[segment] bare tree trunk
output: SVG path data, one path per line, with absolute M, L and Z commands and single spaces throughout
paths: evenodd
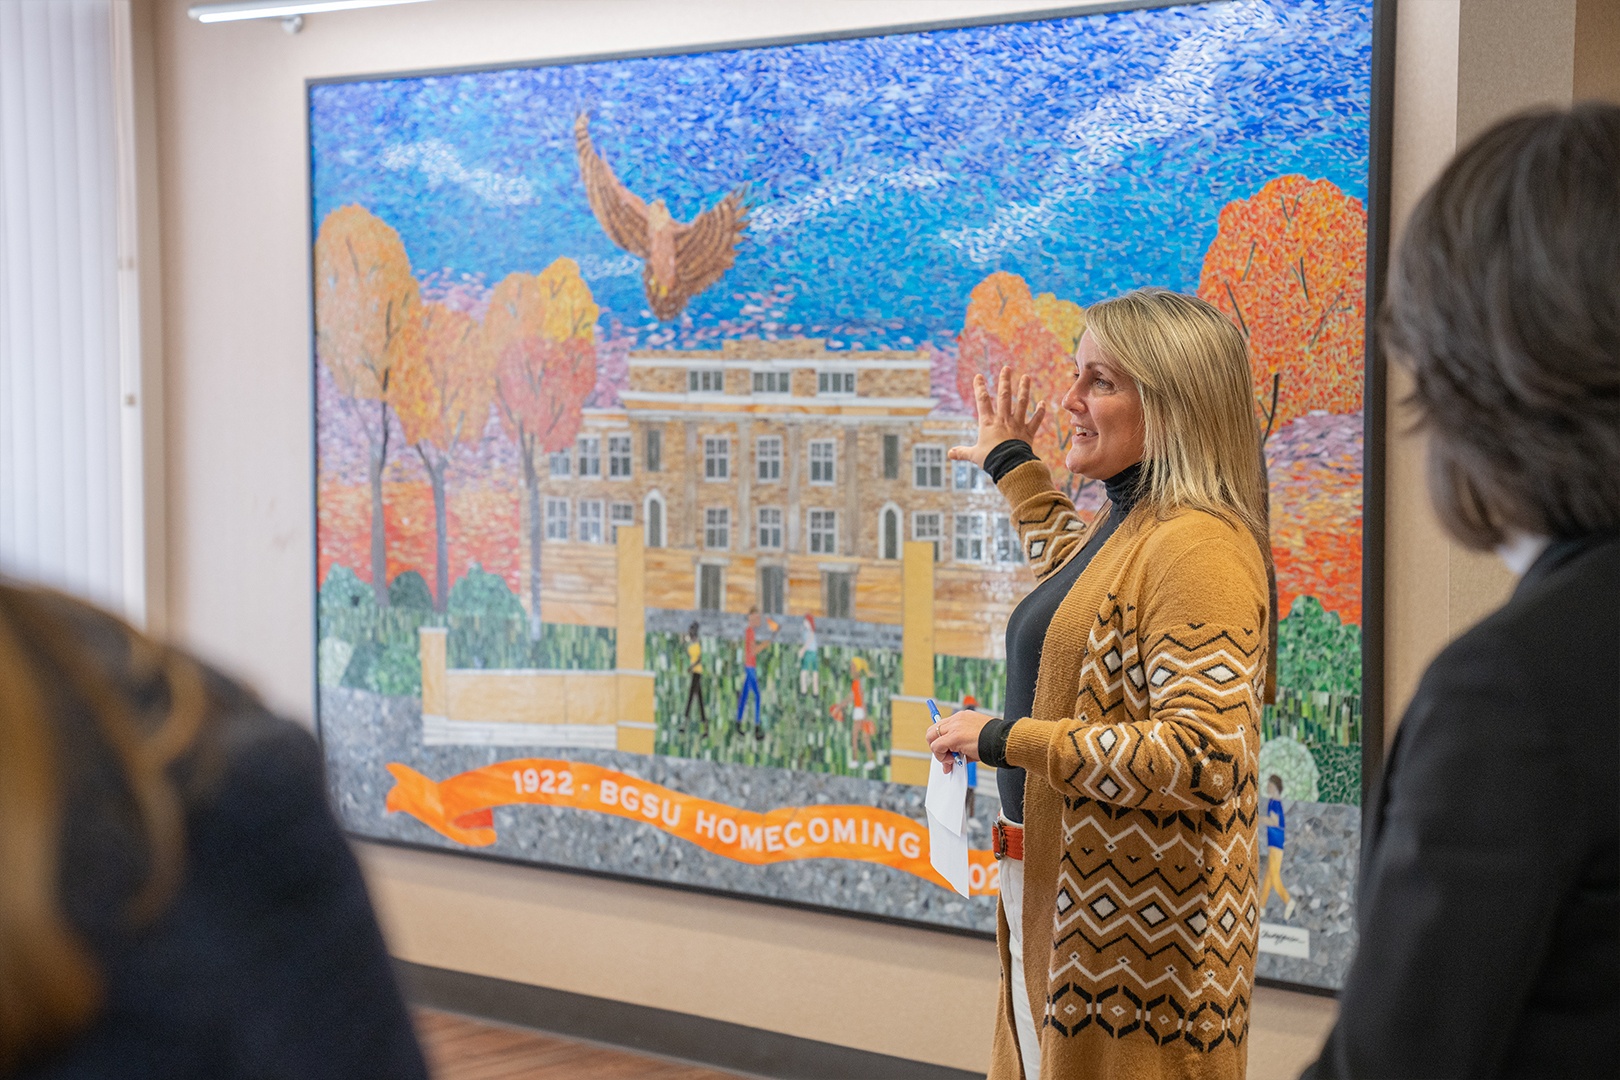
M 528 499 L 528 523 L 530 554 L 530 641 L 540 641 L 541 632 L 541 549 L 542 527 L 540 515 L 540 505 L 539 475 L 534 460 L 535 453 L 533 442 L 523 448 L 524 476 Z
M 380 440 L 372 440 L 369 467 L 371 491 L 371 574 L 375 600 L 379 608 L 389 607 L 383 487 L 383 474 L 386 462 L 387 434 L 386 404 L 383 404 L 383 434 Z
M 418 450 L 429 477 L 434 501 L 436 536 L 436 573 L 434 593 L 434 611 L 441 613 L 446 612 L 449 587 L 448 556 L 447 501 L 445 478 L 448 461 L 442 458 L 436 463 L 422 450 L 419 443 Z

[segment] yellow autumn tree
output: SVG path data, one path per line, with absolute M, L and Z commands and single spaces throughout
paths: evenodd
M 1051 469 L 1055 482 L 1073 497 L 1085 483 L 1084 478 L 1071 475 L 1064 464 L 1072 423 L 1058 405 L 1072 378 L 1074 353 L 1085 327 L 1085 311 L 1079 304 L 1058 298 L 1052 293 L 1033 294 L 1026 281 L 1014 274 L 998 271 L 983 279 L 972 291 L 958 343 L 957 389 L 964 403 L 974 408 L 973 378 L 980 373 L 993 382 L 1003 365 L 1011 368 L 1014 376 L 1030 375 L 1032 382 L 1032 401 L 1046 399 L 1057 437 L 1054 444 L 1036 448 Z
M 446 474 L 459 445 L 476 445 L 488 420 L 494 389 L 493 363 L 479 340 L 479 325 L 470 315 L 437 303 L 427 303 L 421 307 L 420 344 L 399 368 L 389 395 L 407 442 L 415 449 L 429 476 L 434 501 L 436 536 L 435 611 L 445 611 L 449 587 Z
M 387 560 L 382 481 L 388 457 L 390 392 L 399 367 L 409 362 L 420 343 L 420 294 L 403 243 L 395 230 L 360 205 L 347 205 L 330 212 L 320 226 L 315 245 L 315 314 L 317 359 L 325 366 L 345 400 L 359 412 L 368 443 L 371 496 L 371 570 L 374 595 L 379 606 L 388 605 Z
M 541 524 L 539 487 L 541 456 L 569 448 L 579 431 L 583 405 L 596 383 L 595 327 L 600 310 L 573 259 L 559 258 L 537 275 L 512 273 L 493 289 L 481 338 L 495 376 L 496 397 L 502 422 L 519 446 L 527 497 L 530 556 L 530 634 L 538 640 L 541 609 Z

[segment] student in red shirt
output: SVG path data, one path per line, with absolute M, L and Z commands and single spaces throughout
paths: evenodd
M 743 720 L 746 704 L 751 691 L 754 704 L 754 738 L 762 741 L 764 737 L 760 713 L 760 692 L 757 673 L 757 650 L 756 634 L 760 624 L 760 617 L 757 608 L 750 608 L 744 638 L 744 661 L 745 681 L 739 697 L 736 716 L 736 724 L 740 733 L 746 733 L 747 728 Z

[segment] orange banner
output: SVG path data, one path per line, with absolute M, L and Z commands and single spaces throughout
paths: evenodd
M 910 873 L 945 888 L 950 888 L 929 863 L 927 826 L 890 811 L 859 805 L 790 807 L 760 813 L 702 799 L 592 764 L 529 758 L 501 762 L 436 782 L 400 763 L 386 765 L 396 782 L 386 797 L 387 811 L 408 813 L 449 839 L 470 846 L 488 846 L 496 842 L 492 808 L 516 804 L 540 804 L 610 814 L 649 825 L 713 853 L 754 866 L 808 858 L 837 858 L 882 864 Z M 970 890 L 973 895 L 997 895 L 1000 870 L 990 851 L 970 851 Z

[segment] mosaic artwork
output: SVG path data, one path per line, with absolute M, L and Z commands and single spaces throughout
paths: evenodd
M 928 700 L 995 710 L 1003 696 L 1005 620 L 1032 581 L 1002 499 L 978 470 L 945 459 L 975 428 L 963 395 L 974 374 L 1010 365 L 1057 398 L 1092 302 L 1149 283 L 1200 294 L 1226 312 L 1248 340 L 1270 481 L 1280 608 L 1278 704 L 1267 709 L 1260 772 L 1282 847 L 1263 920 L 1261 975 L 1333 987 L 1349 955 L 1360 792 L 1362 423 L 1371 47 L 1370 2 L 1236 0 L 677 55 L 313 84 L 309 89 L 315 315 L 320 721 L 337 806 L 357 835 L 990 933 L 997 876 L 987 837 L 998 799 L 992 770 L 978 769 L 971 821 L 972 896 L 958 896 L 930 866 L 922 814 Z M 1100 485 L 1062 471 L 1063 416 L 1037 446 L 1084 512 L 1101 505 Z

